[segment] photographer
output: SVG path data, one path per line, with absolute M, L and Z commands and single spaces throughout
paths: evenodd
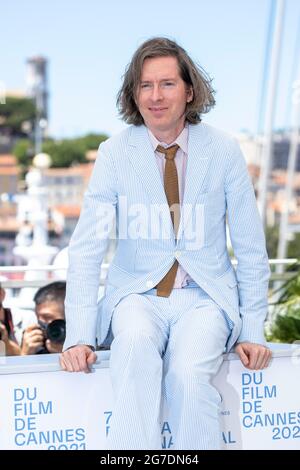
M 5 296 L 5 292 L 0 282 L 0 340 L 4 346 L 4 348 L 1 348 L 2 354 L 4 351 L 6 356 L 20 355 L 20 348 L 15 337 L 14 328 L 11 310 L 7 308 L 4 308 L 3 303 Z
M 65 322 L 64 303 L 66 288 L 66 282 L 54 282 L 43 287 L 38 290 L 34 297 L 35 307 L 35 311 L 37 319 L 37 323 L 30 326 L 24 330 L 21 348 L 21 355 L 53 353 L 60 353 L 62 349 L 65 333 Z

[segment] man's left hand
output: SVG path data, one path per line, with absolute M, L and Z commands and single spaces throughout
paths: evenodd
M 272 351 L 265 346 L 259 344 L 246 342 L 243 342 L 238 344 L 235 348 L 235 352 L 239 355 L 241 361 L 246 368 L 253 370 L 257 370 L 266 368 L 269 364 L 272 357 Z

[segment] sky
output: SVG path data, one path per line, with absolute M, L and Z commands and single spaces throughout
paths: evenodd
M 26 58 L 37 55 L 45 56 L 49 62 L 48 78 L 49 86 L 49 122 L 50 134 L 57 138 L 80 136 L 90 132 L 97 132 L 113 135 L 127 126 L 121 121 L 116 108 L 116 96 L 121 84 L 123 73 L 135 50 L 145 40 L 154 36 L 165 36 L 178 42 L 208 73 L 216 90 L 216 107 L 208 114 L 203 116 L 203 121 L 231 133 L 247 130 L 252 134 L 257 131 L 264 58 L 271 0 L 89 0 L 0 0 L 0 80 L 7 89 L 25 89 Z M 290 100 L 291 78 L 300 12 L 300 0 L 285 0 L 285 11 L 282 50 L 278 83 L 278 97 L 274 122 L 275 128 L 286 128 L 290 123 L 288 109 Z

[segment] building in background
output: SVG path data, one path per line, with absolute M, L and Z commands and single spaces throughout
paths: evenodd
M 18 189 L 18 184 L 20 171 L 15 156 L 8 154 L 2 154 L 0 157 L 0 186 L 1 194 L 7 194 L 8 198 L 13 195 L 17 193 Z
M 273 151 L 272 166 L 269 179 L 267 195 L 266 217 L 267 225 L 272 226 L 280 224 L 280 218 L 285 206 L 289 205 L 289 223 L 294 232 L 299 232 L 300 212 L 300 145 L 298 145 L 296 164 L 296 171 L 294 175 L 292 197 L 290 201 L 286 200 L 287 167 L 291 138 L 291 134 L 288 132 L 278 132 L 273 134 Z M 257 196 L 258 190 L 261 164 L 261 159 L 264 142 L 263 137 L 256 138 L 248 134 L 241 133 L 235 136 L 239 142 L 241 149 L 245 156 L 249 172 L 252 178 L 253 183 Z

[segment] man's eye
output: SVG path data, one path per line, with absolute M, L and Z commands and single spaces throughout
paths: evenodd
M 164 86 L 170 87 L 168 86 L 173 86 L 174 84 L 174 82 L 166 82 L 165 81 Z
M 141 88 L 143 89 L 148 88 L 150 88 L 151 85 L 148 83 L 143 83 L 145 84 L 141 84 Z

